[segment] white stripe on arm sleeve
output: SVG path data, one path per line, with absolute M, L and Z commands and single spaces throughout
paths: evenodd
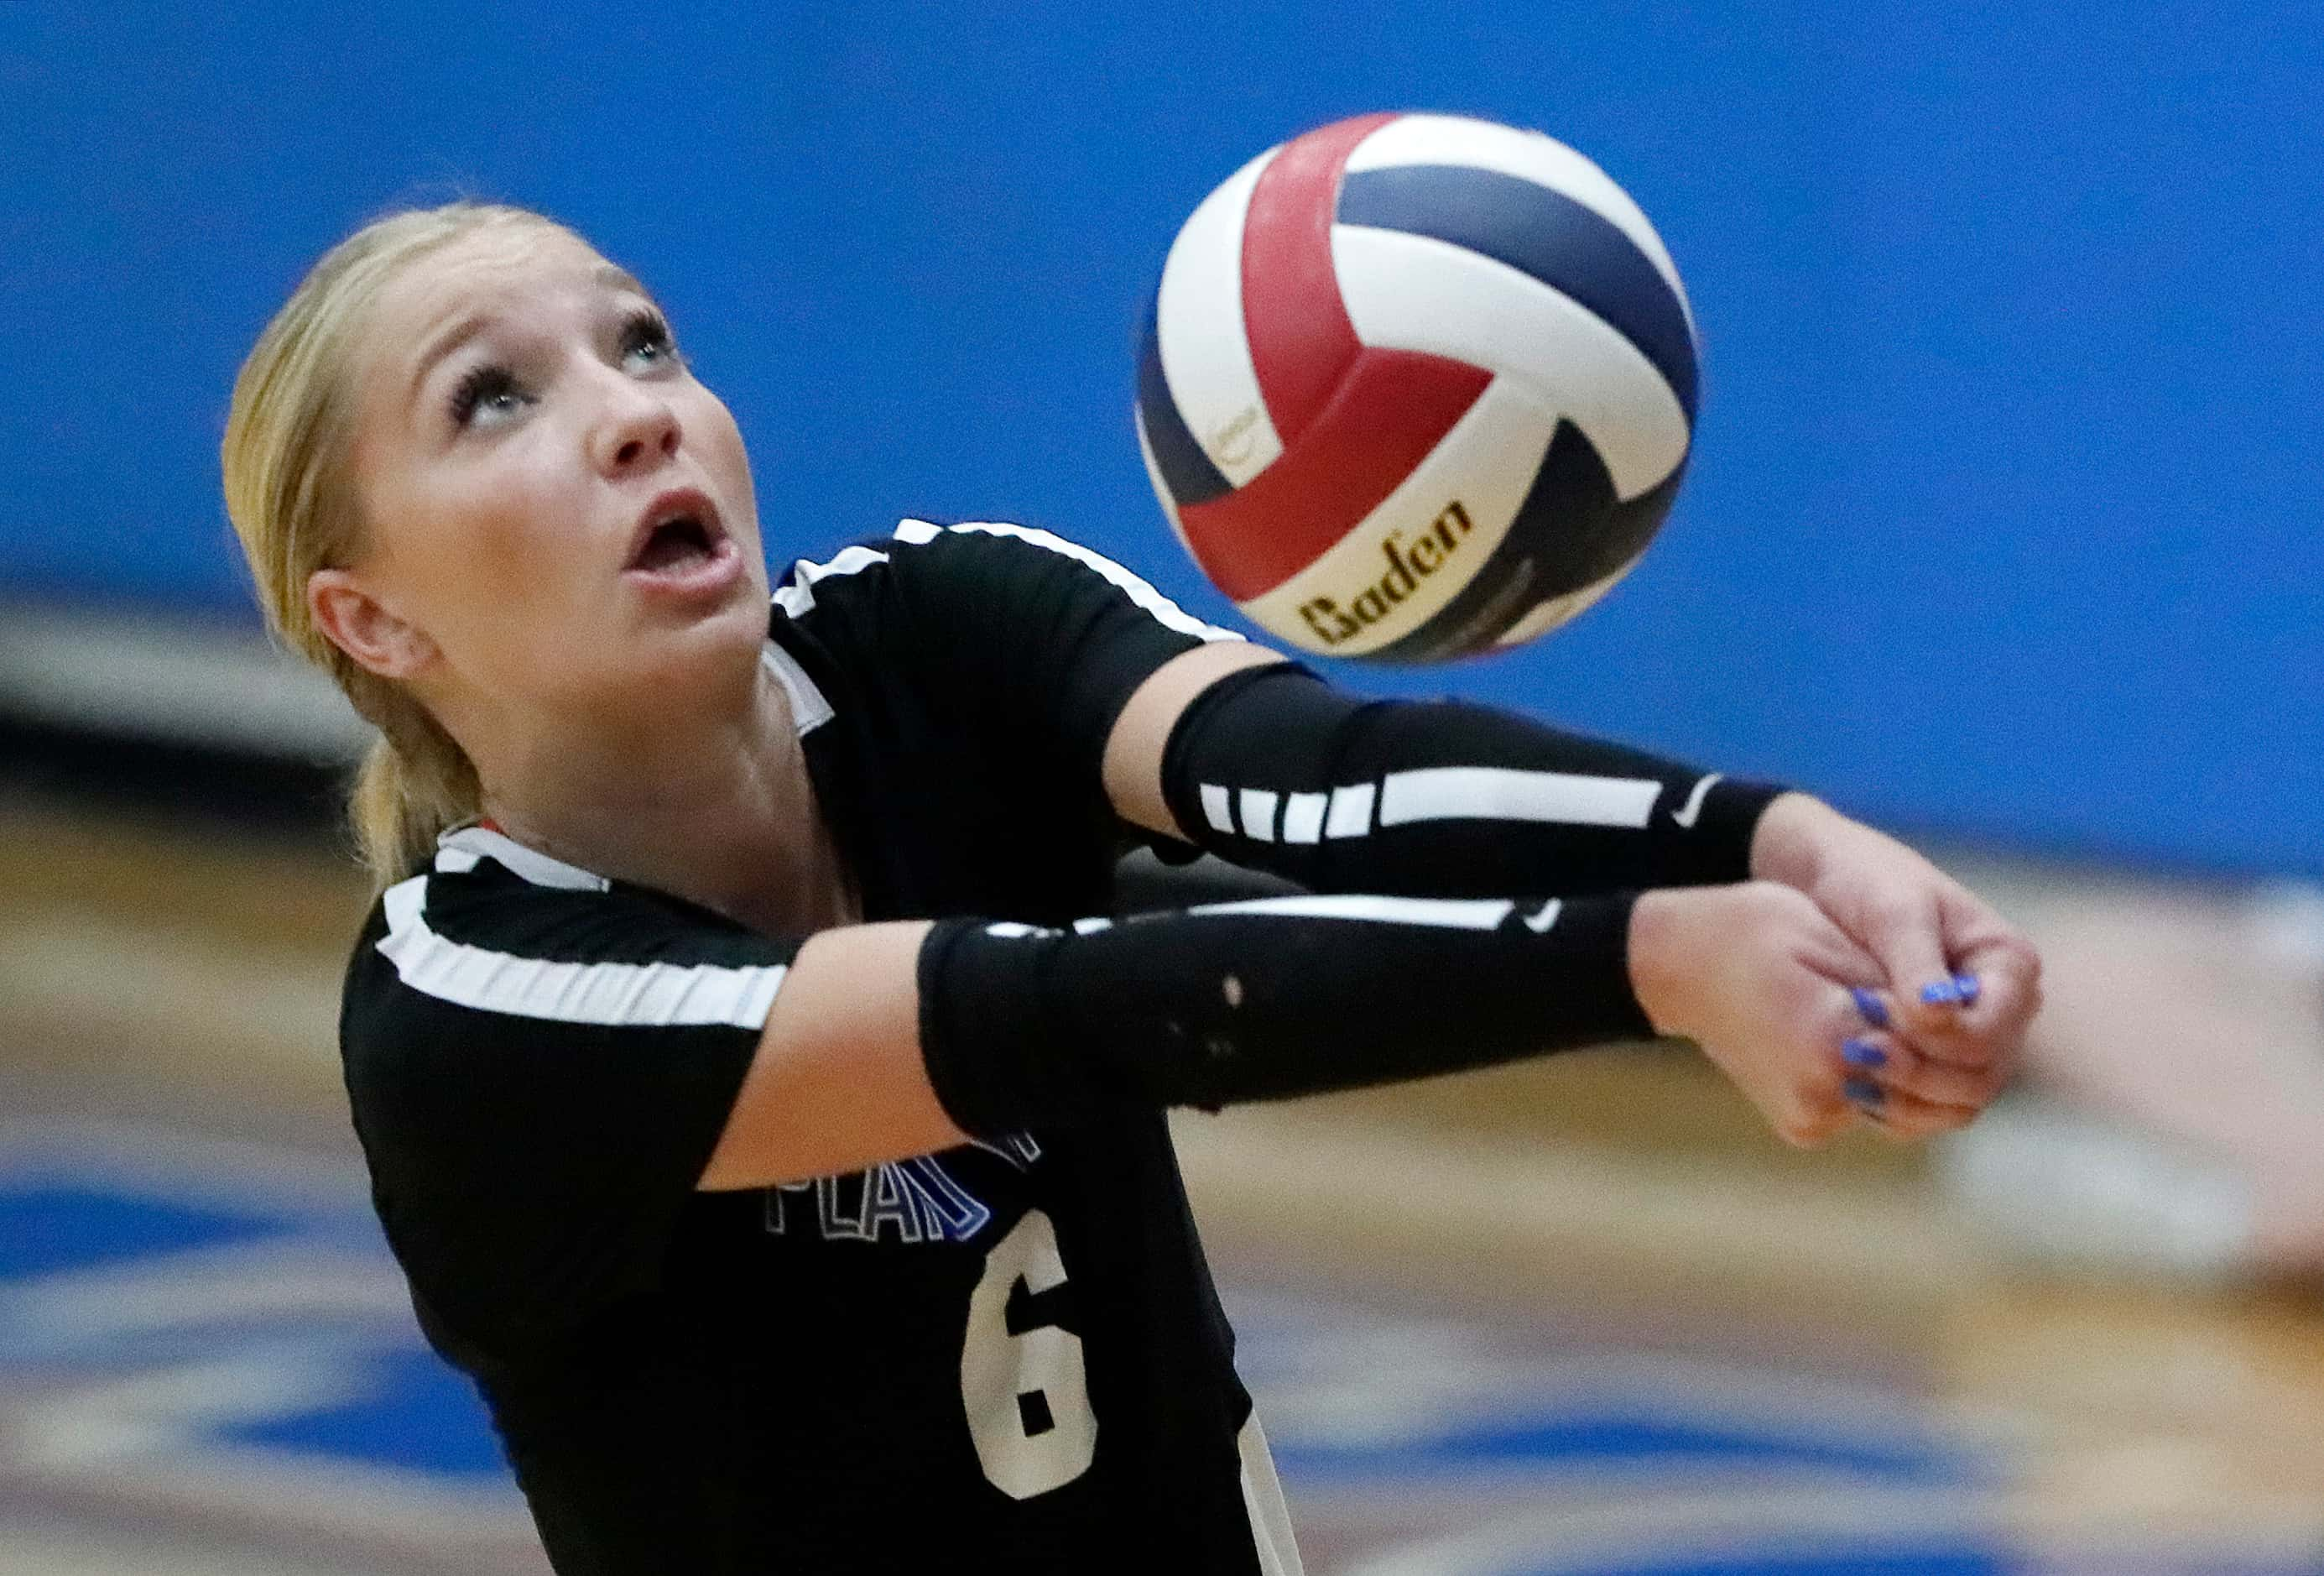
M 1551 728 L 1518 713 L 1456 701 L 1374 700 L 1342 693 L 1295 663 L 1228 674 L 1188 704 L 1171 734 L 1162 768 L 1165 800 L 1186 838 L 1228 859 L 1284 876 L 1316 890 L 1465 897 L 1510 892 L 1578 894 L 1748 879 L 1750 845 L 1759 813 L 1783 790 L 1726 777 L 1615 743 Z
M 1664 785 L 1659 780 L 1490 766 L 1441 766 L 1388 773 L 1380 782 L 1379 820 L 1382 828 L 1433 820 L 1475 819 L 1645 829 Z

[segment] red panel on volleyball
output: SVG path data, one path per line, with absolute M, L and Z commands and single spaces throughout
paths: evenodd
M 1244 227 L 1241 262 L 1243 325 L 1259 388 L 1276 432 L 1287 450 L 1324 407 L 1361 348 L 1341 299 L 1330 243 L 1339 187 L 1347 157 L 1367 134 L 1397 116 L 1377 114 L 1338 122 L 1302 135 L 1283 147 L 1261 173 L 1250 197 Z
M 1251 481 L 1222 497 L 1181 508 L 1180 522 L 1195 558 L 1210 579 L 1231 598 L 1243 602 L 1271 589 L 1311 564 L 1388 496 L 1434 450 L 1489 385 L 1492 374 L 1465 363 L 1418 352 L 1370 348 L 1357 351 L 1353 365 L 1300 436 Z

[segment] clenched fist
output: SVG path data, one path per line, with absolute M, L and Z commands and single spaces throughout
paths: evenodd
M 1738 885 L 1653 891 L 1641 895 L 1632 912 L 1629 956 L 1634 992 L 1658 1032 L 1694 1039 L 1788 1143 L 1807 1147 L 1825 1142 L 1861 1113 L 1898 1136 L 1919 1136 L 1964 1126 L 1999 1089 L 2007 1070 L 2000 1065 L 1968 1066 L 1936 1055 L 1914 1034 L 1883 963 L 1803 893 L 1776 881 L 1756 881 Z
M 2005 1081 L 2014 1070 L 2041 998 L 2041 960 L 2030 941 L 1985 902 L 1914 850 L 1806 795 L 1784 794 L 1766 809 L 1755 833 L 1750 862 L 1753 876 L 1782 883 L 1803 894 L 1849 938 L 1875 957 L 1895 994 L 1895 1024 L 1919 1052 L 1976 1075 Z

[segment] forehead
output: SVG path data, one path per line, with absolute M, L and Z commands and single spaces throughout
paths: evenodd
M 368 473 L 380 459 L 380 444 L 395 445 L 417 428 L 421 387 L 457 347 L 493 323 L 542 305 L 615 289 L 639 290 L 633 280 L 575 236 L 549 225 L 509 224 L 471 232 L 407 262 L 382 286 L 358 333 L 351 366 L 359 390 L 354 453 L 358 473 Z
M 601 289 L 628 281 L 593 248 L 569 233 L 543 225 L 511 225 L 491 227 L 463 236 L 407 263 L 383 287 L 374 311 L 384 342 L 417 353 L 431 324 L 482 312 L 487 313 L 560 291 Z

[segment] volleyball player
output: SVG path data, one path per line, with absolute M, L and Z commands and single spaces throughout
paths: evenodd
M 2037 992 L 2032 951 L 1981 904 L 1907 849 L 1815 802 L 1462 704 L 1366 703 L 1180 610 L 1121 567 L 1044 532 L 912 523 L 767 586 L 748 460 L 732 417 L 687 369 L 646 292 L 567 230 L 520 209 L 462 206 L 387 218 L 327 255 L 264 333 L 238 379 L 223 452 L 229 508 L 272 620 L 382 731 L 353 807 L 382 894 L 349 962 L 342 1027 L 347 1084 L 380 1213 L 431 1342 L 478 1383 L 559 1571 L 1291 1571 L 1298 1557 L 1181 1191 L 1162 1111 L 1399 1079 L 1609 1040 L 1692 1035 L 1790 1141 L 1817 1143 L 1862 1112 L 1908 1136 L 1965 1123 L 2004 1079 Z M 1275 869 L 1321 895 L 1102 919 L 1114 857 L 1137 840 Z

